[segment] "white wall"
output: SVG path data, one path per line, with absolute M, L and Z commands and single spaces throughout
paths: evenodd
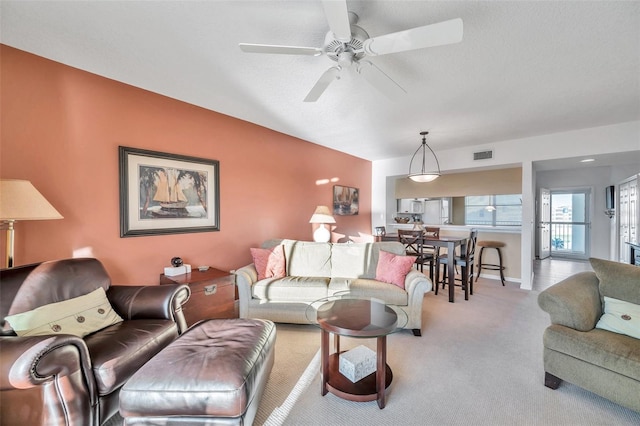
M 532 162 L 539 161 L 580 156 L 640 150 L 640 120 L 619 124 L 499 142 L 477 146 L 444 150 L 440 148 L 435 149 L 443 173 L 512 166 L 521 166 L 523 170 L 522 192 L 523 196 L 523 219 L 521 247 L 522 265 L 521 288 L 531 288 L 531 265 L 535 255 L 534 246 L 535 193 L 536 179 Z M 389 221 L 386 217 L 387 190 L 387 177 L 407 174 L 410 156 L 376 161 L 372 162 L 372 226 L 383 226 Z M 473 161 L 473 151 L 494 150 L 494 158 L 487 160 Z

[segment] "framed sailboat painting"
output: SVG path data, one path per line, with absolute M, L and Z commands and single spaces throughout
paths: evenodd
M 213 160 L 119 146 L 120 201 L 120 237 L 199 232 L 219 231 L 219 161 Z
M 335 185 L 333 188 L 333 215 L 358 215 L 359 211 L 359 188 Z

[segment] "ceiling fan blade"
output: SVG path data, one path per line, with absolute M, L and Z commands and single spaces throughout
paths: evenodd
M 243 52 L 252 53 L 282 54 L 303 55 L 318 56 L 322 54 L 323 52 L 322 48 L 289 46 L 242 43 L 239 43 L 239 47 Z
M 463 21 L 459 18 L 451 20 L 376 37 L 366 40 L 363 47 L 366 54 L 374 56 L 400 52 L 437 46 L 457 43 L 462 41 L 463 33 Z
M 373 86 L 390 99 L 395 99 L 407 93 L 404 89 L 371 62 L 367 61 L 360 61 L 358 64 L 357 72 L 361 75 Z
M 338 40 L 345 43 L 351 41 L 351 27 L 350 25 L 346 0 L 323 0 L 323 5 L 329 26 L 335 37 Z
M 342 68 L 339 67 L 332 67 L 325 71 L 305 98 L 303 102 L 315 102 L 324 92 L 332 81 L 339 78 L 339 74 Z

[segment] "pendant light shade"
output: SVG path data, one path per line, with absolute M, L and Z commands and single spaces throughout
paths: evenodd
M 411 159 L 410 164 L 408 178 L 416 182 L 423 183 L 430 182 L 438 178 L 441 174 L 438 160 L 434 152 L 426 142 L 426 136 L 428 132 L 424 131 L 419 133 L 422 135 L 422 142 Z M 428 151 L 433 157 L 438 171 L 428 171 L 427 164 Z M 414 170 L 413 163 L 417 156 L 421 163 L 421 167 L 419 170 L 417 165 Z

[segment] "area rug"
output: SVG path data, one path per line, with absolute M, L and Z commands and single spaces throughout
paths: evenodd
M 315 326 L 277 325 L 276 361 L 255 420 L 254 425 L 350 425 L 362 423 L 376 425 L 541 425 L 640 425 L 640 413 L 627 409 L 571 384 L 563 383 L 558 390 L 551 390 L 543 386 L 544 374 L 542 364 L 542 333 L 549 323 L 548 315 L 538 308 L 537 292 L 522 290 L 510 282 L 503 288 L 498 281 L 481 279 L 467 302 L 459 291 L 455 303 L 449 303 L 445 292 L 426 294 L 423 308 L 423 336 L 415 338 L 410 331 L 402 331 L 388 336 L 388 363 L 393 371 L 393 382 L 387 390 L 387 405 L 380 410 L 375 402 L 350 402 L 330 394 L 321 397 L 318 352 L 320 341 L 320 332 Z M 374 349 L 375 340 L 361 339 L 341 339 L 343 350 L 363 344 Z
M 320 368 L 319 350 L 320 336 L 319 328 L 312 325 L 276 324 L 277 330 L 275 350 L 275 362 L 272 370 L 254 421 L 255 425 L 276 426 L 282 424 L 300 396 L 317 376 Z

